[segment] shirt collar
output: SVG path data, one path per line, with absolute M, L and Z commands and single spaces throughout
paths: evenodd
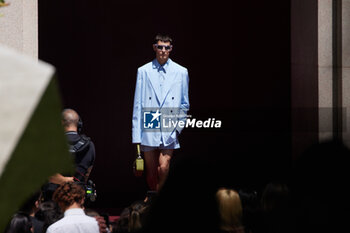
M 85 213 L 83 209 L 79 208 L 71 208 L 73 209 L 69 209 L 64 212 L 64 216 L 67 217 L 65 216 L 78 215 L 85 215 Z
M 168 58 L 167 62 L 165 64 L 161 65 L 159 63 L 156 58 L 155 60 L 154 58 L 153 63 L 153 68 L 158 70 L 158 71 L 162 70 L 166 73 L 167 73 L 169 66 L 170 63 L 172 62 L 170 58 Z

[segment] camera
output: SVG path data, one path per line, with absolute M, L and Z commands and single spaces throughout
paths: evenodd
M 88 180 L 87 184 L 85 184 L 86 197 L 84 197 L 92 202 L 94 202 L 96 199 L 97 195 L 95 185 L 93 182 L 94 181 Z
M 81 185 L 84 188 L 85 192 L 85 201 L 88 202 L 95 202 L 97 196 L 96 187 L 95 189 L 95 184 L 92 180 L 88 180 L 87 183 L 79 182 L 75 182 Z

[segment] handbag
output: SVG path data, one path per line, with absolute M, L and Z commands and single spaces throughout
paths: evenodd
M 140 146 L 141 145 L 137 144 L 137 156 L 133 164 L 133 171 L 135 176 L 138 177 L 142 176 L 143 175 L 144 167 L 144 161 L 142 157 L 141 156 Z

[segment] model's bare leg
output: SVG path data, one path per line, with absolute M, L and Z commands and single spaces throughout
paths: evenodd
M 172 157 L 173 153 L 173 149 L 164 149 L 160 151 L 159 162 L 158 176 L 159 178 L 159 185 L 158 189 L 160 189 L 163 185 L 167 177 L 169 170 L 170 161 Z
M 153 191 L 157 191 L 158 187 L 158 181 L 159 183 L 158 177 L 158 173 L 159 159 L 158 161 L 159 155 L 159 150 L 151 150 L 153 151 L 144 152 L 145 163 L 146 169 L 146 178 L 149 188 Z

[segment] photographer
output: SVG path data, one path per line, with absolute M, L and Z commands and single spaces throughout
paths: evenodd
M 42 187 L 43 197 L 44 195 L 45 200 L 51 200 L 52 196 L 55 191 L 59 186 L 68 182 L 75 182 L 80 184 L 84 186 L 86 190 L 87 197 L 87 201 L 94 201 L 96 196 L 95 186 L 93 182 L 88 179 L 92 169 L 95 158 L 95 147 L 93 143 L 89 137 L 80 134 L 82 127 L 82 121 L 76 111 L 72 109 L 64 109 L 62 113 L 62 122 L 69 146 L 69 150 L 74 159 L 74 164 L 75 170 L 74 174 L 65 175 L 57 173 L 50 177 L 49 178 L 49 182 Z
M 84 183 L 87 183 L 90 174 L 92 169 L 95 158 L 95 147 L 93 143 L 90 138 L 84 135 L 79 135 L 82 127 L 82 121 L 76 111 L 72 109 L 65 109 L 62 113 L 62 124 L 64 128 L 70 148 L 70 153 L 74 156 L 75 168 L 75 173 L 73 177 L 69 176 L 64 176 L 60 174 L 56 174 L 50 178 L 50 182 L 56 184 L 62 184 L 68 182 L 72 182 L 76 181 Z

